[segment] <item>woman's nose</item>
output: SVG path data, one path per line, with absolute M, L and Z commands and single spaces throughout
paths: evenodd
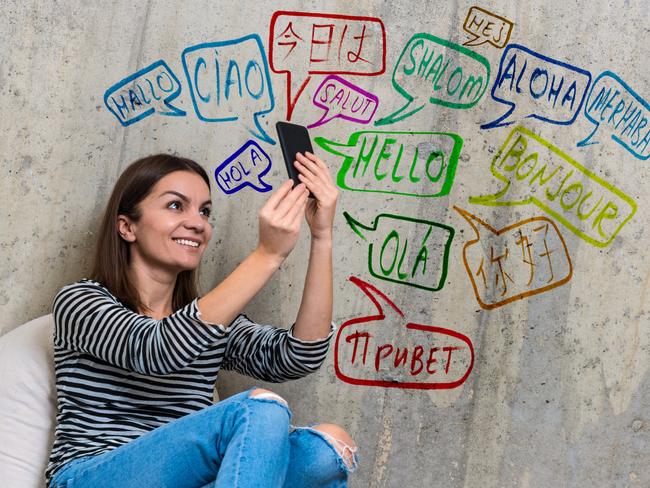
M 202 215 L 192 213 L 185 221 L 185 226 L 193 229 L 199 232 L 202 232 L 207 224 Z

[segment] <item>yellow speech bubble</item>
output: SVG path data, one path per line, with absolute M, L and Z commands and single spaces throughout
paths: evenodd
M 519 126 L 512 130 L 499 152 L 492 162 L 491 173 L 505 185 L 500 191 L 492 195 L 470 197 L 470 203 L 494 206 L 505 206 L 534 204 L 559 221 L 577 236 L 598 247 L 607 247 L 624 225 L 632 218 L 637 208 L 636 202 L 612 185 L 589 171 L 559 149 L 524 127 Z

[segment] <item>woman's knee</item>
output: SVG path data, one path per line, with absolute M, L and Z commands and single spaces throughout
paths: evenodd
M 256 423 L 266 425 L 270 428 L 276 428 L 286 434 L 288 432 L 291 415 L 288 404 L 282 397 L 268 390 L 257 388 L 248 393 L 248 402 L 249 408 L 253 408 L 257 421 Z
M 336 424 L 324 423 L 313 426 L 312 429 L 317 431 L 324 436 L 339 454 L 349 470 L 355 470 L 357 460 L 356 458 L 357 446 L 347 431 Z
M 285 399 L 273 392 L 262 388 L 256 388 L 249 393 L 249 398 L 260 400 L 269 400 L 274 401 L 288 408 L 288 404 Z

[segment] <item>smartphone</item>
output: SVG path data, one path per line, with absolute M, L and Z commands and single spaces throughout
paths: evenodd
M 313 150 L 309 134 L 307 128 L 303 126 L 286 122 L 276 122 L 276 128 L 286 167 L 289 176 L 294 182 L 294 187 L 301 182 L 298 177 L 298 172 L 294 165 L 296 158 L 296 153 L 301 152 L 303 155 L 307 150 L 313 154 Z M 311 192 L 308 196 L 313 198 Z

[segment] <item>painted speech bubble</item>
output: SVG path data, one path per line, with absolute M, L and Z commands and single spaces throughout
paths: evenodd
M 412 36 L 400 54 L 392 75 L 392 83 L 395 90 L 407 100 L 406 104 L 395 112 L 375 122 L 378 126 L 390 124 L 404 119 L 417 113 L 429 103 L 457 109 L 465 109 L 475 106 L 486 91 L 490 76 L 490 65 L 486 58 L 462 46 L 426 33 L 420 33 Z
M 371 93 L 366 91 L 342 78 L 336 75 L 329 75 L 323 80 L 313 96 L 313 104 L 325 110 L 322 118 L 306 127 L 311 128 L 320 126 L 337 117 L 353 122 L 369 123 L 378 107 L 378 97 Z
M 354 219 L 347 211 L 343 213 L 348 224 L 357 235 L 368 242 L 368 266 L 370 274 L 376 278 L 431 291 L 438 291 L 444 287 L 447 271 L 451 244 L 454 234 L 454 228 L 435 222 L 388 214 L 377 215 L 370 226 L 365 225 Z
M 273 110 L 275 104 L 266 55 L 259 37 L 256 33 L 236 39 L 201 44 L 186 48 L 182 54 L 182 61 L 196 115 L 200 120 L 208 122 L 242 121 L 252 135 L 270 144 L 276 143 L 261 126 L 259 118 Z
M 269 42 L 271 69 L 277 73 L 286 73 L 287 77 L 286 90 L 287 120 L 291 120 L 293 111 L 300 96 L 313 74 L 353 74 L 359 76 L 375 76 L 385 72 L 386 38 L 384 25 L 380 18 L 372 17 L 286 11 L 278 11 L 273 14 L 270 24 Z
M 337 177 L 337 185 L 341 188 L 353 191 L 373 192 L 425 197 L 437 197 L 447 195 L 452 186 L 463 141 L 457 134 L 441 132 L 403 132 L 359 131 L 350 135 L 347 143 L 339 143 L 320 137 L 314 138 L 317 144 L 331 154 L 345 158 Z
M 337 377 L 344 382 L 357 385 L 407 389 L 453 389 L 463 384 L 470 374 L 474 363 L 474 350 L 471 340 L 466 336 L 453 330 L 436 326 L 407 322 L 402 311 L 383 293 L 370 284 L 352 276 L 348 279 L 363 292 L 374 304 L 377 314 L 354 318 L 342 324 L 336 336 L 334 363 Z
M 485 309 L 493 309 L 514 301 L 542 293 L 558 287 L 568 282 L 572 278 L 573 269 L 566 244 L 555 223 L 546 217 L 535 217 L 526 219 L 498 230 L 479 218 L 463 209 L 454 206 L 455 210 L 467 221 L 476 234 L 476 238 L 470 240 L 464 245 L 463 254 L 464 263 L 479 305 Z
M 488 43 L 497 48 L 502 48 L 508 43 L 514 24 L 509 20 L 477 6 L 473 6 L 469 10 L 463 26 L 463 29 L 473 37 L 462 45 L 467 46 L 479 46 L 483 44 Z
M 552 216 L 579 237 L 593 245 L 600 247 L 609 246 L 620 229 L 632 218 L 638 205 L 632 199 L 582 166 L 562 151 L 524 127 L 520 126 L 512 130 L 499 152 L 492 161 L 491 171 L 495 178 L 506 185 L 495 195 L 471 197 L 470 203 L 494 206 L 505 206 L 534 204 Z
M 501 57 L 497 76 L 491 90 L 491 96 L 496 101 L 509 106 L 507 112 L 492 122 L 480 126 L 483 130 L 512 124 L 519 119 L 532 118 L 553 124 L 566 125 L 574 123 L 585 98 L 591 79 L 590 72 L 564 62 L 556 60 L 538 53 L 518 44 L 510 44 L 506 48 Z
M 171 116 L 185 116 L 186 112 L 170 104 L 181 92 L 181 83 L 169 67 L 162 59 L 146 67 L 108 88 L 104 94 L 104 102 L 109 111 L 115 115 L 121 125 L 126 126 L 130 125 L 157 112 L 162 115 Z
M 247 186 L 252 188 L 259 192 L 266 192 L 271 190 L 272 186 L 263 181 L 262 177 L 268 173 L 271 167 L 271 160 L 262 148 L 254 140 L 249 140 L 240 148 L 216 168 L 214 175 L 217 182 L 222 191 L 227 194 L 232 194 Z
M 650 105 L 633 90 L 616 74 L 610 71 L 605 71 L 598 76 L 593 84 L 585 105 L 584 114 L 596 126 L 591 134 L 577 144 L 579 147 L 599 143 L 595 136 L 601 125 L 605 126 L 604 131 L 609 134 L 612 139 L 622 146 L 635 157 L 642 160 L 650 159 Z

